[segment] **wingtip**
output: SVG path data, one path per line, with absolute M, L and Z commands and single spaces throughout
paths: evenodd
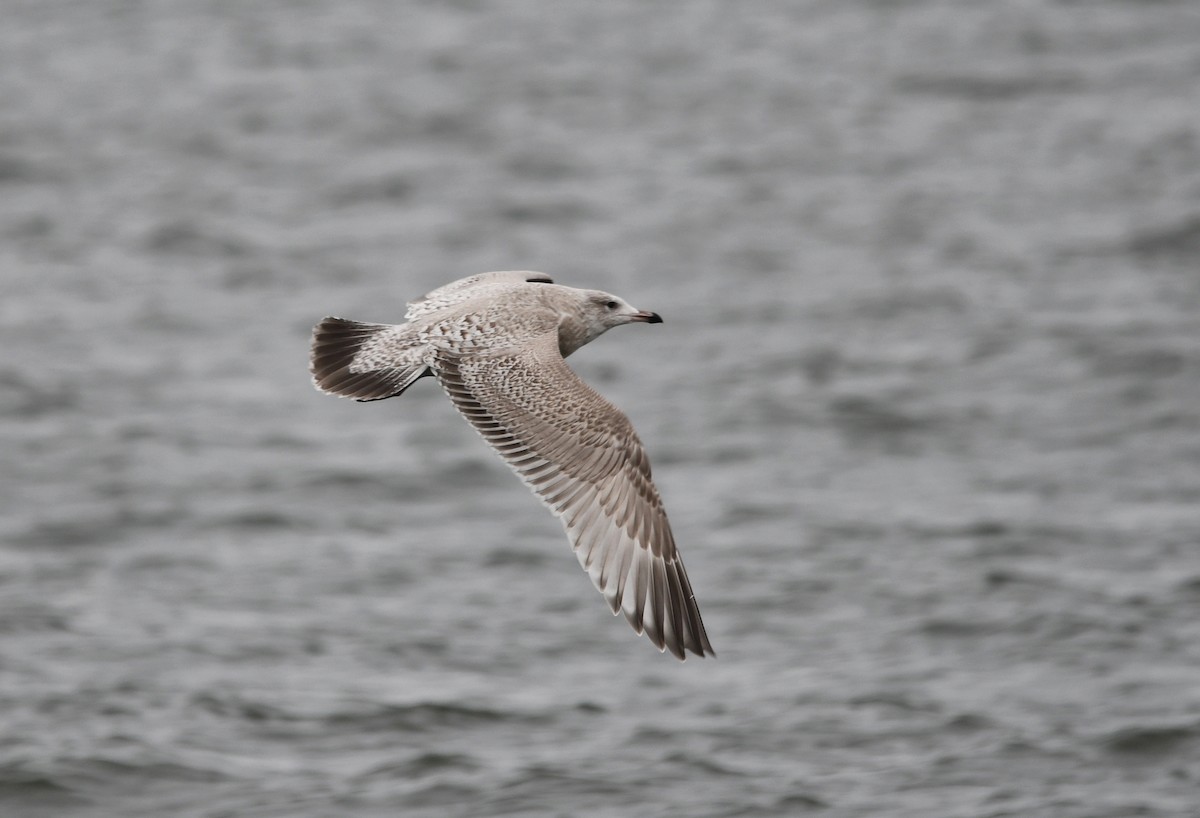
M 710 645 L 704 644 L 699 650 L 690 646 L 679 646 L 678 653 L 672 648 L 671 653 L 682 662 L 689 658 L 689 652 L 692 657 L 701 659 L 710 657 L 716 659 L 717 655 L 714 649 Z M 664 651 L 665 647 L 660 647 L 660 651 Z

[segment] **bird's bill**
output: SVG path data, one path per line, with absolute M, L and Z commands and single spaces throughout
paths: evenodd
M 630 320 L 634 321 L 650 323 L 661 323 L 664 321 L 658 313 L 645 311 L 639 311 L 630 316 Z

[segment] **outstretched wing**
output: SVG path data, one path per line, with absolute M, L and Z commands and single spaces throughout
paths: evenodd
M 479 288 L 497 284 L 532 283 L 554 283 L 547 274 L 530 271 L 497 271 L 472 275 L 455 281 L 431 291 L 423 296 L 407 304 L 406 320 L 412 321 L 479 296 Z
M 556 334 L 549 333 L 525 348 L 470 355 L 438 352 L 433 369 L 457 409 L 563 523 L 579 561 L 616 613 L 621 611 L 637 632 L 646 634 L 657 647 L 683 659 L 685 648 L 697 655 L 715 654 L 710 644 L 641 443 L 627 417 L 574 374 L 560 356 Z

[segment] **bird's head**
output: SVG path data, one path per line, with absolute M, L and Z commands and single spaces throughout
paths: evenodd
M 592 338 L 615 326 L 634 322 L 653 323 L 662 323 L 662 318 L 657 313 L 638 310 L 619 297 L 602 291 L 587 291 L 582 307 L 587 323 L 598 330 Z
M 602 291 L 579 290 L 573 313 L 560 327 L 560 347 L 565 357 L 613 327 L 634 322 L 651 323 L 661 323 L 662 319 L 657 313 L 638 310 L 619 297 Z

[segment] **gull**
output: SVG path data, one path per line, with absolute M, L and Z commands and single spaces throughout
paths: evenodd
M 615 615 L 622 612 L 635 631 L 683 661 L 686 650 L 698 656 L 714 655 L 642 444 L 627 416 L 578 377 L 563 359 L 613 327 L 631 323 L 662 323 L 657 313 L 638 310 L 612 294 L 557 285 L 545 274 L 526 271 L 504 271 L 472 275 L 434 290 L 407 305 L 406 324 L 377 324 L 326 316 L 313 330 L 310 365 L 314 386 L 325 393 L 367 402 L 398 396 L 421 377 L 435 376 L 458 411 L 562 523 L 578 560 Z

